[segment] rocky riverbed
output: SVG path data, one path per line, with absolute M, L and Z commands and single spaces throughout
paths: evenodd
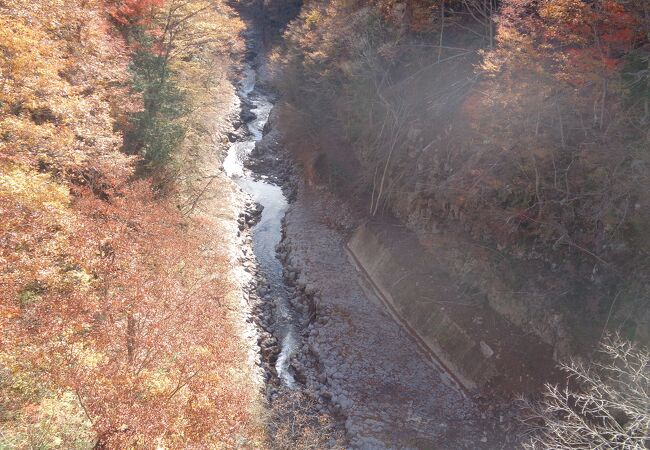
M 260 98 L 269 95 L 253 86 L 245 93 L 238 131 L 230 136 L 242 165 L 234 171 L 243 190 L 272 208 L 265 217 L 261 203 L 250 200 L 239 219 L 243 247 L 241 263 L 250 276 L 247 299 L 251 313 L 250 320 L 257 331 L 258 364 L 262 369 L 266 396 L 277 420 L 270 426 L 279 430 L 288 419 L 293 424 L 300 413 L 302 426 L 315 427 L 321 447 L 376 448 L 496 449 L 514 447 L 519 438 L 511 406 L 482 403 L 471 393 L 465 392 L 419 348 L 417 342 L 394 320 L 346 253 L 345 242 L 350 232 L 362 219 L 324 188 L 304 185 L 300 172 L 282 146 L 282 136 L 273 112 L 260 107 Z M 286 204 L 278 206 L 273 193 L 270 198 L 260 191 L 280 187 Z M 279 214 L 282 221 L 281 231 L 273 222 Z
M 256 87 L 257 75 L 254 61 L 248 61 L 238 89 L 240 110 L 232 119 L 233 129 L 227 136 L 230 142 L 222 168 L 239 187 L 242 195 L 249 199 L 244 202 L 238 220 L 240 247 L 238 263 L 240 267 L 240 282 L 244 283 L 244 308 L 250 328 L 251 341 L 257 350 L 253 359 L 258 366 L 264 395 L 268 403 L 269 416 L 266 421 L 273 445 L 279 448 L 291 448 L 296 444 L 302 443 L 321 448 L 343 448 L 343 423 L 339 414 L 306 387 L 304 376 L 294 365 L 294 357 L 301 351 L 303 342 L 302 329 L 311 313 L 298 306 L 295 300 L 307 295 L 294 285 L 285 282 L 282 261 L 277 257 L 276 248 L 281 239 L 281 225 L 291 194 L 288 182 L 289 165 L 276 156 L 272 157 L 274 164 L 255 165 L 264 159 L 256 149 L 268 127 L 267 119 L 272 106 L 272 94 Z M 301 355 L 301 361 L 310 361 L 313 368 L 318 364 L 308 355 Z M 274 133 L 267 133 L 269 142 Z
M 511 407 L 482 404 L 470 394 L 462 391 L 449 376 L 420 351 L 416 342 L 392 318 L 352 263 L 345 250 L 346 236 L 361 220 L 347 206 L 323 188 L 307 187 L 302 183 L 299 171 L 292 169 L 290 157 L 282 151 L 280 132 L 267 126 L 267 133 L 252 153 L 246 164 L 249 169 L 283 186 L 286 196 L 292 199 L 283 221 L 282 239 L 277 249 L 284 266 L 283 273 L 300 338 L 288 365 L 297 388 L 313 402 L 314 410 L 337 418 L 343 424 L 348 448 L 472 448 L 513 448 L 518 437 Z M 263 358 L 273 374 L 272 363 L 278 352 L 277 341 L 273 336 L 273 306 L 262 297 L 258 310 L 260 325 L 270 336 L 261 341 Z

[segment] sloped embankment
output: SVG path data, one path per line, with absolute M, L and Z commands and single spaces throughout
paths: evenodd
M 416 337 L 420 345 L 451 372 L 463 386 L 469 389 L 488 388 L 500 393 L 535 392 L 544 382 L 554 377 L 553 347 L 536 336 L 510 322 L 488 304 L 482 291 L 470 289 L 461 277 L 451 275 L 445 268 L 449 266 L 448 256 L 443 252 L 436 254 L 426 251 L 413 233 L 397 223 L 386 221 L 368 222 L 356 229 L 346 246 L 349 251 L 391 313 Z

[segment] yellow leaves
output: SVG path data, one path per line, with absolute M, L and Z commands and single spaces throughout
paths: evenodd
M 554 22 L 579 22 L 590 16 L 590 6 L 582 0 L 544 0 L 539 7 L 539 13 L 542 18 L 548 19 Z
M 64 186 L 54 181 L 50 175 L 38 173 L 31 170 L 27 170 L 17 167 L 12 168 L 4 167 L 0 167 L 0 196 L 5 196 L 13 198 L 23 206 L 35 209 L 47 209 L 64 210 L 70 203 L 69 190 Z
M 165 8 L 161 9 L 156 21 L 166 32 L 159 39 L 164 51 L 171 50 L 171 55 L 178 60 L 188 56 L 197 55 L 212 56 L 234 51 L 239 42 L 236 36 L 243 28 L 243 23 L 224 2 L 212 0 L 170 0 L 165 3 Z M 208 65 L 213 62 L 212 58 L 204 58 L 204 63 Z
M 24 422 L 14 421 L 12 430 L 0 429 L 0 446 L 85 448 L 97 441 L 82 410 L 93 416 L 93 425 L 113 447 L 148 447 L 150 438 L 174 433 L 179 443 L 188 430 L 198 441 L 221 427 L 222 407 L 241 415 L 240 398 L 215 402 L 216 393 L 227 392 L 230 381 L 220 376 L 234 360 L 238 344 L 218 300 L 226 289 L 224 280 L 207 274 L 224 272 L 221 263 L 204 254 L 197 230 L 180 230 L 181 218 L 173 206 L 156 200 L 148 182 L 128 183 L 131 159 L 119 152 L 123 137 L 115 130 L 138 101 L 128 99 L 126 53 L 118 34 L 108 28 L 104 1 L 42 0 L 7 0 L 0 2 L 0 244 L 0 327 L 4 330 L 0 347 L 9 349 L 14 362 L 6 363 L 0 351 L 0 366 L 14 366 L 22 384 L 38 387 L 6 409 L 3 403 L 8 391 L 0 372 L 0 409 L 19 415 L 23 406 L 30 411 Z M 193 116 L 181 119 L 198 125 L 187 134 L 206 137 L 200 112 L 214 107 L 214 94 L 228 84 L 227 69 L 216 71 L 214 66 L 242 49 L 239 34 L 244 25 L 222 0 L 168 0 L 158 20 L 160 25 L 171 14 L 175 32 L 158 46 L 170 50 L 172 77 L 186 96 Z M 188 394 L 206 400 L 194 411 Z M 175 430 L 171 424 L 187 422 L 186 428 Z M 78 396 L 69 397 L 67 390 L 77 390 Z M 111 433 L 128 427 L 129 433 Z M 176 388 L 179 393 L 167 402 Z M 203 368 L 193 375 L 193 367 Z M 11 435 L 10 444 L 2 437 Z
M 97 351 L 90 346 L 80 342 L 77 342 L 70 345 L 70 353 L 75 359 L 76 363 L 82 371 L 91 370 L 95 369 L 106 363 L 108 361 L 108 357 L 104 354 Z M 65 334 L 70 337 L 79 332 L 83 332 L 89 328 L 91 324 L 80 324 L 74 328 L 69 328 Z
M 78 269 L 65 272 L 64 278 L 64 282 L 68 284 L 72 285 L 78 290 L 82 292 L 88 292 L 92 286 L 93 276 L 87 271 L 83 269 Z
M 56 53 L 47 36 L 38 29 L 28 24 L 23 20 L 7 16 L 0 16 L 0 48 L 3 56 L 0 60 L 0 74 L 5 80 L 9 79 L 18 80 L 28 78 L 37 82 L 38 77 L 52 72 L 53 68 L 46 64 Z
M 29 108 L 36 108 L 41 106 L 43 100 L 48 94 L 61 90 L 64 85 L 59 79 L 58 71 L 64 69 L 64 63 L 59 52 L 47 35 L 36 25 L 27 23 L 23 17 L 13 17 L 3 14 L 0 18 L 0 100 L 7 108 L 13 105 Z
M 481 65 L 481 69 L 488 74 L 494 74 L 498 73 L 501 67 L 501 65 L 493 58 L 485 58 L 482 63 Z
M 38 173 L 32 169 L 15 165 L 0 165 L 0 213 L 4 219 L 0 223 L 0 234 L 3 238 L 3 247 L 0 247 L 0 265 L 11 269 L 1 272 L 0 295 L 3 300 L 0 305 L 0 327 L 3 321 L 19 316 L 25 311 L 40 303 L 42 294 L 49 287 L 56 286 L 65 281 L 60 268 L 67 245 L 67 240 L 74 223 L 74 217 L 70 210 L 70 194 L 68 188 L 54 180 L 49 174 Z
M 84 413 L 82 406 L 74 393 L 68 391 L 58 395 L 50 395 L 38 403 L 26 405 L 20 412 L 17 418 L 11 423 L 4 424 L 0 429 L 0 448 L 19 448 L 78 449 L 91 448 L 95 438 L 91 423 Z
M 0 156 L 22 164 L 30 164 L 35 166 L 38 161 L 53 166 L 62 166 L 79 163 L 82 159 L 80 154 L 64 151 L 74 147 L 74 135 L 70 130 L 56 126 L 50 123 L 36 124 L 30 118 L 11 115 L 4 116 L 0 115 L 0 128 L 3 132 L 0 136 Z
M 188 155 L 183 153 L 189 150 L 194 153 L 196 148 L 212 146 L 213 142 L 207 139 L 205 124 L 207 118 L 221 113 L 221 98 L 229 102 L 229 91 L 232 87 L 229 80 L 229 73 L 232 68 L 231 55 L 244 51 L 240 33 L 244 25 L 234 11 L 221 0 L 172 0 L 165 3 L 156 16 L 153 25 L 171 32 L 158 36 L 159 46 L 162 51 L 170 50 L 168 63 L 171 75 L 171 83 L 182 92 L 184 108 L 189 112 L 176 119 L 176 123 L 184 129 L 184 140 L 173 156 L 174 162 L 178 164 Z
M 316 9 L 315 9 L 311 11 L 306 15 L 304 20 L 307 27 L 311 28 L 318 25 L 321 21 L 322 19 L 322 15 L 320 11 Z
M 173 391 L 175 384 L 171 378 L 169 372 L 166 370 L 143 370 L 140 375 L 143 380 L 142 384 L 144 389 L 152 396 L 169 395 L 169 392 Z
M 0 10 L 0 156 L 27 165 L 43 165 L 66 176 L 102 154 L 118 151 L 123 137 L 114 131 L 115 118 L 134 108 L 131 101 L 117 101 L 115 93 L 127 94 L 124 87 L 129 78 L 125 50 L 118 38 L 108 33 L 103 4 L 97 1 L 77 2 L 65 0 L 44 0 L 37 2 L 22 0 L 6 0 Z
M 166 3 L 156 20 L 161 29 L 165 29 L 166 33 L 159 37 L 160 45 L 164 52 L 169 51 L 170 59 L 170 65 L 180 79 L 181 88 L 188 90 L 200 89 L 203 83 L 210 83 L 214 77 L 215 72 L 214 67 L 215 58 L 219 56 L 242 50 L 240 39 L 236 38 L 243 29 L 244 24 L 224 2 L 210 0 L 193 0 L 189 1 L 171 0 Z

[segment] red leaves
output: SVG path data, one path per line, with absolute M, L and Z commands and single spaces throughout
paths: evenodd
M 164 0 L 123 0 L 119 6 L 115 7 L 110 13 L 113 18 L 119 23 L 123 25 L 146 25 L 150 23 L 154 13 L 159 8 L 164 4 Z
M 122 137 L 119 131 L 128 126 L 128 114 L 141 107 L 141 98 L 130 94 L 127 49 L 107 18 L 109 13 L 121 25 L 146 26 L 163 0 L 125 1 L 109 10 L 104 1 L 64 2 L 33 2 L 25 0 L 7 0 L 0 16 L 0 71 L 6 75 L 0 95 L 0 320 L 0 366 L 31 390 L 24 397 L 8 400 L 4 375 L 0 382 L 0 409 L 10 412 L 5 417 L 24 415 L 31 421 L 33 407 L 46 395 L 64 393 L 85 412 L 79 427 L 92 428 L 83 444 L 120 448 L 165 446 L 175 448 L 226 442 L 247 426 L 247 394 L 223 375 L 237 376 L 240 362 L 239 343 L 223 304 L 229 285 L 227 262 L 210 244 L 221 242 L 214 225 L 184 219 L 172 203 L 158 199 L 148 181 L 132 181 L 134 159 L 121 153 Z M 73 447 L 66 441 L 56 446 Z
M 622 63 L 622 57 L 631 48 L 636 22 L 633 16 L 625 11 L 624 7 L 613 0 L 604 0 L 599 4 L 587 9 L 577 26 L 567 28 L 568 32 L 564 32 L 561 44 L 574 42 L 578 44 L 567 50 L 568 62 L 565 67 L 568 79 L 573 80 L 574 84 L 581 85 L 597 76 L 607 78 L 615 74 Z
M 501 48 L 492 52 L 485 61 L 510 66 L 508 70 L 513 73 L 529 70 L 530 63 L 538 64 L 549 75 L 574 87 L 582 87 L 591 82 L 600 82 L 615 75 L 619 69 L 625 55 L 632 47 L 637 23 L 633 15 L 615 0 L 603 0 L 593 3 L 582 0 L 543 0 L 537 3 L 526 0 L 508 0 L 503 6 L 497 39 Z
M 204 252 L 203 247 L 213 225 L 194 223 L 182 217 L 173 205 L 155 198 L 149 182 L 140 181 L 112 189 L 108 201 L 100 200 L 89 187 L 78 187 L 71 207 L 61 212 L 65 228 L 55 222 L 57 217 L 43 213 L 38 222 L 28 215 L 21 226 L 11 230 L 30 242 L 25 254 L 15 248 L 14 277 L 3 277 L 13 288 L 1 290 L 3 299 L 0 320 L 3 330 L 3 350 L 17 353 L 45 376 L 44 383 L 78 394 L 104 445 L 123 447 L 136 441 L 148 447 L 159 437 L 183 432 L 183 443 L 201 442 L 225 423 L 223 430 L 246 426 L 246 394 L 234 388 L 230 389 L 221 374 L 241 362 L 236 335 L 222 305 L 229 286 L 226 260 L 217 254 Z M 22 201 L 24 207 L 38 211 L 47 203 L 54 203 L 59 196 L 48 177 L 38 176 L 32 183 L 36 198 Z M 9 219 L 17 214 L 16 209 L 0 194 L 0 204 Z M 167 427 L 177 422 L 182 427 L 191 418 L 190 427 L 170 431 Z M 36 249 L 35 259 L 23 258 Z M 128 428 L 128 433 L 114 431 Z M 216 234 L 211 241 L 220 242 Z

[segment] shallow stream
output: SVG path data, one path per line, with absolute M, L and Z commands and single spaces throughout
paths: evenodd
M 296 383 L 289 369 L 290 360 L 297 347 L 297 334 L 285 284 L 283 278 L 283 267 L 276 254 L 276 246 L 280 242 L 282 220 L 288 206 L 288 202 L 280 187 L 269 180 L 263 175 L 256 174 L 245 168 L 244 163 L 254 149 L 256 142 L 263 138 L 263 130 L 273 105 L 269 98 L 256 89 L 256 73 L 254 69 L 247 68 L 239 89 L 239 96 L 242 102 L 249 102 L 252 106 L 251 111 L 256 117 L 244 125 L 248 132 L 244 139 L 231 144 L 223 164 L 224 171 L 256 202 L 264 207 L 259 221 L 252 229 L 253 249 L 259 266 L 259 270 L 266 282 L 266 291 L 263 297 L 274 302 L 276 335 L 280 343 L 281 350 L 275 365 L 278 375 L 284 384 L 291 387 Z

